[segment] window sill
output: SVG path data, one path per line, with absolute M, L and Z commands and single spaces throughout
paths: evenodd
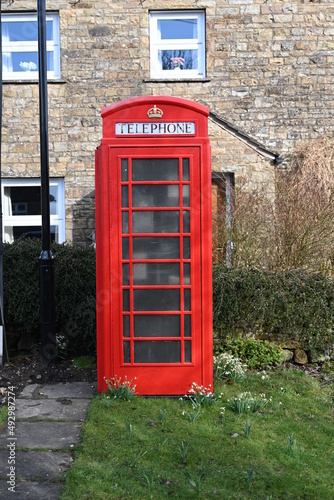
M 11 85 L 16 84 L 27 84 L 25 85 L 32 84 L 38 84 L 39 82 L 38 78 L 37 80 L 3 80 L 3 82 L 2 82 L 4 85 L 9 84 Z M 48 79 L 47 82 L 49 84 L 63 84 L 68 83 L 67 80 L 59 79 Z
M 204 78 L 190 78 L 184 77 L 186 78 L 155 78 L 143 79 L 144 84 L 145 83 L 176 83 L 180 82 L 185 83 L 204 83 L 212 81 L 210 80 L 212 79 Z

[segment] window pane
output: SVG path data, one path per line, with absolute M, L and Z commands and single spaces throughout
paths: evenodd
M 184 336 L 187 337 L 191 337 L 191 316 L 189 315 L 185 315 L 184 318 Z
M 133 290 L 133 302 L 135 311 L 180 311 L 180 290 L 169 289 L 163 290 L 152 289 L 148 290 Z
M 2 25 L 3 35 L 3 42 L 21 42 L 19 41 L 28 42 L 38 42 L 38 29 L 37 20 L 32 20 L 30 21 L 19 21 L 9 22 L 3 21 L 3 27 Z
M 33 238 L 40 239 L 41 237 L 41 226 L 14 226 L 13 229 L 14 240 L 18 239 L 19 238 Z
M 58 186 L 50 186 L 50 214 L 52 215 L 56 215 L 60 213 L 60 201 L 58 198 Z
M 8 67 L 8 60 L 6 65 L 4 63 L 4 70 L 15 72 L 23 72 L 38 71 L 38 55 L 37 51 L 35 52 L 10 52 L 10 67 Z M 9 53 L 8 56 L 9 58 Z
M 186 233 L 190 233 L 190 212 L 188 211 L 184 211 L 183 214 L 183 232 Z
M 190 259 L 190 237 L 184 237 L 183 240 L 183 258 L 186 259 Z
M 134 211 L 132 215 L 133 226 L 132 227 L 133 233 L 179 233 L 179 211 Z
M 37 51 L 35 52 L 4 52 L 3 57 L 3 69 L 4 73 L 13 72 L 15 73 L 36 72 L 38 71 L 38 55 Z M 54 71 L 54 56 L 53 52 L 49 51 L 47 53 L 47 71 Z
M 138 341 L 134 343 L 134 363 L 181 363 L 181 346 L 179 341 L 146 341 L 138 342 Z
M 163 264 L 163 263 L 157 264 L 133 264 L 133 285 L 147 285 L 180 284 L 180 268 L 179 264 L 173 263 Z
M 128 290 L 123 290 L 123 311 L 127 311 L 126 312 L 130 311 L 130 291 Z
M 125 285 L 129 285 L 129 264 L 123 264 L 122 269 L 123 267 L 123 275 L 122 284 Z
M 184 181 L 189 181 L 189 160 L 188 158 L 184 158 L 182 161 L 182 177 Z
M 122 257 L 124 260 L 128 260 L 129 258 L 129 238 L 123 238 L 122 241 Z
M 158 50 L 158 59 L 162 70 L 174 70 L 178 69 L 183 70 L 191 70 L 198 69 L 198 49 L 178 49 L 176 50 Z
M 122 233 L 124 234 L 128 234 L 129 230 L 129 213 L 127 212 L 122 212 Z
M 190 206 L 190 186 L 188 185 L 183 185 L 182 189 L 183 191 L 183 206 L 188 207 Z
M 128 207 L 128 187 L 126 186 L 122 186 L 121 189 L 121 206 L 124 207 Z
M 122 159 L 121 162 L 121 180 L 123 181 L 127 181 L 128 179 L 128 160 L 126 159 Z
M 179 180 L 179 162 L 177 158 L 171 158 L 173 159 L 165 158 L 155 159 L 149 158 L 151 159 L 132 159 L 132 181 L 153 180 Z
M 184 344 L 184 350 L 185 362 L 191 362 L 191 341 L 185 341 Z
M 130 337 L 130 316 L 123 316 L 123 337 Z
M 184 274 L 183 278 L 184 284 L 189 285 L 190 285 L 190 263 L 184 263 L 183 268 L 183 274 Z
M 132 190 L 132 205 L 135 207 L 171 207 L 179 205 L 179 185 L 133 185 Z
M 180 258 L 179 239 L 178 237 L 144 237 L 140 238 L 133 238 L 133 259 L 176 259 Z M 127 258 L 123 254 L 123 258 Z
M 191 290 L 189 289 L 184 289 L 184 310 L 186 311 L 190 311 L 191 309 Z
M 124 363 L 129 363 L 131 362 L 130 351 L 130 342 L 123 342 L 124 359 Z
M 6 188 L 6 193 L 10 198 L 12 210 L 12 213 L 7 215 L 41 215 L 41 188 L 38 186 L 34 186 L 24 187 L 20 186 L 18 187 L 12 187 Z
M 180 337 L 181 333 L 180 328 L 180 315 L 155 315 L 151 316 L 147 315 L 143 315 L 137 316 L 137 314 L 134 318 L 134 337 Z
M 197 19 L 170 19 L 162 20 L 157 20 L 158 30 L 161 40 L 176 39 L 198 39 L 197 28 Z

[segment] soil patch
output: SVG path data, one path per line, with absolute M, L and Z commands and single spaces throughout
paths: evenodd
M 24 387 L 30 384 L 50 384 L 85 381 L 86 382 L 96 382 L 97 378 L 97 372 L 96 368 L 89 368 L 79 369 L 73 365 L 73 359 L 58 360 L 54 363 L 47 364 L 42 361 L 40 354 L 37 352 L 11 358 L 9 362 L 0 367 L 0 403 L 4 404 L 6 392 L 8 387 L 13 387 L 17 396 Z

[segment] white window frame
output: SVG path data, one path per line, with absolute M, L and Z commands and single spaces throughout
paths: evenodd
M 8 178 L 1 181 L 1 190 L 3 213 L 3 241 L 11 243 L 10 238 L 5 233 L 5 228 L 12 228 L 16 226 L 25 227 L 34 226 L 38 226 L 42 227 L 42 215 L 8 215 L 5 204 L 5 188 L 16 187 L 32 187 L 41 186 L 41 182 L 40 178 L 28 179 Z M 50 226 L 57 226 L 58 229 L 56 233 L 58 236 L 57 243 L 65 243 L 65 193 L 64 178 L 50 178 L 49 185 L 57 188 L 57 192 L 58 214 L 50 214 Z
M 150 73 L 152 79 L 192 79 L 205 78 L 205 10 L 193 10 L 191 11 L 150 11 Z M 186 70 L 176 71 L 178 70 L 162 70 L 159 60 L 158 54 L 159 50 L 168 49 L 166 50 L 181 49 L 198 49 L 198 69 Z M 161 40 L 159 36 L 158 25 L 158 20 L 167 20 L 170 19 L 196 19 L 197 23 L 198 35 L 197 39 L 179 39 Z
M 6 69 L 6 53 L 11 54 L 13 53 L 34 52 L 38 53 L 38 41 L 6 41 L 6 37 L 3 28 L 2 33 L 3 69 L 3 80 L 38 80 L 39 76 L 37 71 L 30 70 L 12 71 Z M 46 46 L 47 52 L 53 52 L 54 64 L 54 71 L 47 71 L 47 79 L 60 79 L 60 42 L 59 19 L 59 13 L 46 13 L 46 21 L 53 21 L 53 40 L 47 41 Z M 2 22 L 37 22 L 37 13 L 2 13 Z

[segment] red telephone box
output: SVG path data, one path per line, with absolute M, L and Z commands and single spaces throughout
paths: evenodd
M 107 387 L 105 381 L 113 377 L 130 380 L 136 378 L 136 392 L 143 395 L 182 395 L 188 392 L 193 382 L 206 387 L 212 386 L 212 275 L 211 180 L 210 148 L 207 127 L 208 109 L 202 105 L 181 98 L 147 96 L 127 100 L 103 109 L 103 138 L 96 152 L 96 222 L 98 390 L 102 393 Z

